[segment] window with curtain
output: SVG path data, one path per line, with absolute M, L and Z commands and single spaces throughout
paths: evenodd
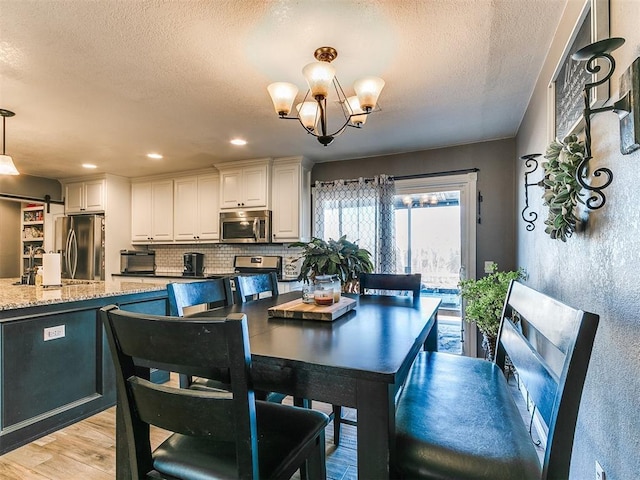
M 347 239 L 370 251 L 375 268 L 376 273 L 395 273 L 394 211 L 393 200 L 395 191 L 393 179 L 386 175 L 380 175 L 371 179 L 339 180 L 332 182 L 316 182 L 313 195 L 314 203 L 314 236 L 325 240 L 332 239 L 336 240 L 345 234 Z

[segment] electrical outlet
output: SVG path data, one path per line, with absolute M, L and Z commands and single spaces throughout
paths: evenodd
M 65 324 L 61 325 L 50 327 L 44 329 L 44 341 L 48 341 L 56 339 L 65 337 Z
M 493 266 L 495 262 L 491 261 L 485 261 L 484 264 L 484 272 L 487 273 L 492 273 L 493 271 Z
M 595 475 L 596 480 L 606 480 L 606 476 L 603 467 L 599 464 L 598 460 L 597 462 L 596 460 L 595 465 L 596 477 Z

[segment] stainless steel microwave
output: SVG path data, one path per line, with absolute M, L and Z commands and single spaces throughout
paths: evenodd
M 271 243 L 271 211 L 267 210 L 260 210 L 258 211 L 244 211 L 220 212 L 220 222 L 221 242 L 230 243 Z

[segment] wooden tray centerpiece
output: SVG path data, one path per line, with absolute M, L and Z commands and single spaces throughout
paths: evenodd
M 268 309 L 268 313 L 270 317 L 278 317 L 285 318 L 318 320 L 323 321 L 333 321 L 356 307 L 357 301 L 347 297 L 341 297 L 339 302 L 329 306 L 320 306 L 313 303 L 311 304 L 303 303 L 302 299 L 298 299 L 275 306 Z

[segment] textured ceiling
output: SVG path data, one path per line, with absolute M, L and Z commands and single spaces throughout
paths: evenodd
M 7 120 L 7 150 L 22 173 L 57 178 L 90 173 L 79 166 L 86 161 L 98 165 L 97 171 L 132 177 L 206 167 L 220 161 L 302 155 L 319 162 L 426 149 L 515 136 L 566 0 L 272 0 L 193 1 L 145 0 L 0 0 L 0 107 L 14 111 L 16 116 Z M 380 75 L 387 82 L 379 101 L 383 111 L 370 116 L 363 130 L 349 129 L 324 148 L 296 122 L 278 120 L 265 87 L 273 81 L 289 81 L 306 90 L 300 69 L 312 60 L 315 48 L 326 45 L 337 48 L 339 56 L 334 62 L 338 78 L 349 95 L 354 80 L 363 75 Z M 228 141 L 237 136 L 247 139 L 249 145 L 234 148 Z M 148 160 L 146 152 L 162 152 L 163 160 Z

